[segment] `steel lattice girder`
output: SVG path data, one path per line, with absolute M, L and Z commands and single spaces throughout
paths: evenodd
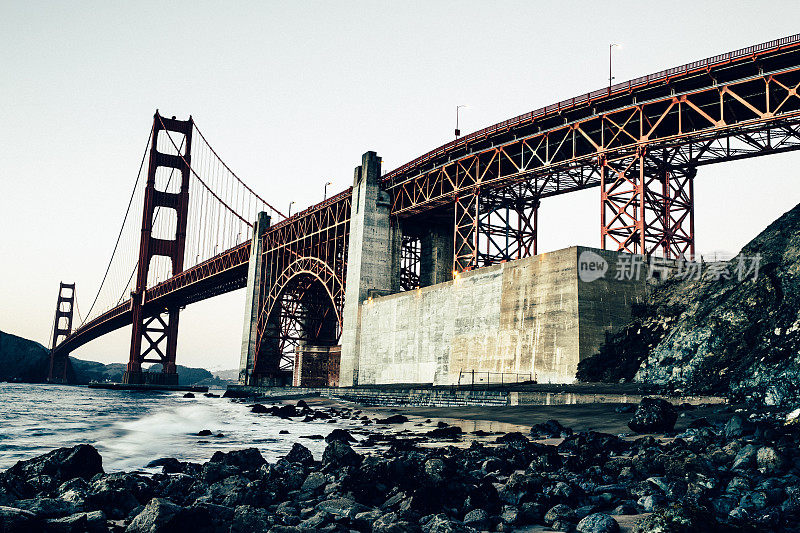
M 275 361 L 280 360 L 281 354 L 263 354 L 264 339 L 269 337 L 268 326 L 279 321 L 281 314 L 296 322 L 296 317 L 287 314 L 280 304 L 286 291 L 301 290 L 295 298 L 301 301 L 314 284 L 297 284 L 303 279 L 310 278 L 326 292 L 335 315 L 336 327 L 336 341 L 341 331 L 342 312 L 344 304 L 344 291 L 352 189 L 348 189 L 318 205 L 308 209 L 268 229 L 263 237 L 262 248 L 261 290 L 259 296 L 259 313 L 257 329 L 255 368 L 278 368 L 262 360 L 266 357 Z M 291 334 L 291 328 L 284 324 L 281 328 L 281 345 L 285 345 Z
M 413 235 L 403 235 L 401 239 L 400 260 L 399 287 L 401 291 L 406 291 L 415 289 L 420 287 L 421 246 L 421 237 Z
M 749 60 L 698 74 L 686 79 L 675 78 L 664 84 L 608 99 L 588 102 L 579 109 L 534 119 L 498 130 L 491 135 L 461 146 L 431 162 L 391 175 L 385 186 L 393 195 L 392 213 L 403 218 L 453 202 L 460 203 L 475 190 L 504 186 L 517 181 L 529 181 L 546 197 L 600 185 L 600 157 L 612 160 L 633 154 L 644 146 L 650 154 L 661 150 L 680 151 L 673 167 L 682 160 L 686 167 L 799 149 L 797 125 L 800 121 L 800 99 L 797 92 L 800 85 L 800 51 L 795 48 L 774 58 L 763 58 L 756 62 Z M 698 86 L 679 93 L 676 88 Z M 720 82 L 726 76 L 735 77 L 730 82 Z M 771 64 L 776 68 L 771 72 L 764 69 Z M 457 226 L 462 223 L 456 215 Z

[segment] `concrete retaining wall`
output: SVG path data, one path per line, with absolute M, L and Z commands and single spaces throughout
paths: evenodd
M 613 275 L 588 282 L 578 279 L 578 258 L 584 250 L 599 255 L 611 265 L 617 262 L 618 253 L 581 247 L 573 247 L 461 274 L 457 279 L 417 290 L 368 300 L 361 305 L 360 356 L 358 367 L 358 384 L 412 383 L 457 384 L 460 371 L 519 373 L 532 373 L 539 383 L 573 383 L 578 360 L 596 352 L 607 331 L 620 327 L 630 319 L 630 305 L 645 298 L 645 278 L 616 280 Z

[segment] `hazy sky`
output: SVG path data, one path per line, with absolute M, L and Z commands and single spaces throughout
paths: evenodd
M 699 1 L 569 2 L 165 2 L 45 2 L 0 0 L 0 329 L 48 344 L 59 280 L 76 282 L 81 309 L 88 310 L 114 243 L 156 107 L 166 116 L 193 117 L 222 158 L 251 186 L 280 209 L 294 201 L 302 207 L 321 200 L 325 181 L 332 181 L 331 193 L 347 188 L 363 151 L 376 150 L 389 170 L 451 139 L 456 104 L 467 104 L 460 117 L 464 134 L 527 111 L 607 85 L 608 43 L 623 43 L 614 55 L 614 75 L 620 81 L 800 31 L 800 1 L 764 2 Z M 700 168 L 695 186 L 696 227 L 698 252 L 736 251 L 771 221 L 800 201 L 800 152 Z M 188 307 L 181 315 L 178 359 L 181 364 L 214 368 L 237 368 L 245 291 L 239 291 Z M 576 244 L 599 246 L 599 189 L 544 200 L 539 213 L 540 252 Z M 129 327 L 84 346 L 72 355 L 107 362 L 128 360 Z

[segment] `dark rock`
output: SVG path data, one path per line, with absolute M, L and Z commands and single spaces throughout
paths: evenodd
M 369 510 L 369 508 L 351 499 L 345 498 L 335 498 L 331 499 L 325 500 L 316 505 L 316 509 L 339 517 L 349 518 L 353 518 L 358 514 Z
M 165 473 L 171 473 L 179 472 L 181 468 L 181 463 L 175 458 L 162 458 L 154 460 L 150 462 L 146 465 L 146 468 L 153 468 L 162 467 L 162 471 Z
M 203 429 L 197 433 L 197 436 L 210 436 L 213 434 L 211 430 L 207 429 Z
M 763 473 L 769 475 L 775 475 L 781 473 L 785 468 L 787 463 L 784 457 L 779 451 L 772 447 L 765 446 L 757 450 L 756 459 L 756 463 L 759 470 Z
M 252 413 L 261 414 L 270 412 L 269 411 L 269 410 L 266 406 L 257 403 L 250 406 L 250 409 Z
M 16 508 L 0 506 L 0 532 L 5 533 L 42 533 L 45 531 L 43 522 L 31 512 Z
M 267 533 L 275 522 L 274 515 L 265 509 L 254 507 L 247 505 L 236 506 L 230 526 L 230 533 Z
M 362 459 L 349 445 L 342 441 L 334 440 L 327 445 L 323 453 L 322 460 L 322 465 L 331 468 L 336 468 L 344 466 L 354 466 L 360 463 Z
M 325 439 L 326 442 L 329 443 L 337 440 L 345 442 L 356 442 L 356 439 L 352 437 L 350 433 L 343 429 L 337 428 L 332 430 Z
M 195 398 L 195 395 L 193 393 L 189 392 L 188 392 L 183 395 L 183 398 Z
M 249 471 L 256 470 L 266 463 L 266 461 L 257 448 L 246 448 L 248 449 L 237 450 L 225 453 L 218 451 L 213 454 L 210 460 L 213 463 L 220 463 L 225 465 L 234 467 L 242 471 Z
M 284 429 L 285 430 L 281 430 L 280 429 L 279 434 L 289 434 L 289 431 Z
M 303 438 L 313 440 L 323 440 L 324 438 L 322 435 L 318 434 L 314 434 L 312 435 L 302 435 L 298 438 Z
M 615 408 L 614 411 L 618 413 L 625 414 L 634 412 L 636 408 L 637 407 L 631 404 L 624 404 Z
M 475 509 L 466 513 L 463 521 L 464 525 L 479 530 L 488 530 L 491 524 L 489 515 L 484 509 Z
M 305 447 L 298 443 L 294 443 L 289 453 L 285 456 L 285 460 L 291 463 L 297 463 L 305 465 L 313 464 L 314 460 L 312 453 Z
M 145 503 L 152 497 L 151 481 L 147 478 L 136 474 L 120 473 L 115 473 L 102 476 L 98 476 L 90 483 L 86 499 L 86 510 L 101 510 L 111 519 L 121 519 L 127 517 L 132 510 Z
M 497 437 L 496 442 L 499 443 L 527 443 L 530 441 L 526 436 L 519 432 L 510 432 L 506 434 Z
M 532 426 L 530 431 L 531 435 L 539 437 L 554 438 L 559 438 L 566 437 L 572 434 L 572 430 L 563 426 L 556 420 L 551 420 Z
M 707 511 L 689 504 L 673 504 L 668 507 L 660 508 L 652 514 L 638 521 L 633 529 L 633 533 L 651 533 L 655 532 L 672 533 L 690 533 L 719 531 L 717 520 Z
M 476 530 L 458 521 L 449 519 L 446 514 L 440 513 L 429 519 L 421 528 L 424 533 L 468 533 L 475 532 Z
M 41 518 L 48 518 L 61 517 L 77 513 L 82 510 L 79 505 L 59 499 L 47 498 L 33 498 L 35 499 L 18 500 L 14 506 L 31 512 Z
M 60 448 L 38 457 L 18 462 L 4 473 L 5 477 L 18 478 L 34 486 L 39 490 L 47 490 L 55 487 L 68 480 L 75 478 L 91 479 L 95 475 L 103 472 L 101 456 L 93 446 L 84 444 L 71 447 Z
M 738 438 L 753 432 L 752 425 L 739 415 L 733 415 L 728 421 L 725 426 L 724 431 L 725 436 L 729 439 Z
M 221 396 L 218 394 L 208 392 L 203 394 L 205 395 L 203 396 L 210 398 L 218 398 Z
M 52 533 L 108 533 L 108 528 L 105 515 L 100 511 L 86 513 L 83 512 L 60 518 L 47 520 L 47 530 Z
M 180 515 L 182 507 L 173 503 L 168 500 L 154 497 L 130 523 L 124 532 L 129 533 L 169 533 L 177 530 L 182 527 L 180 520 Z
M 604 513 L 593 513 L 580 520 L 577 526 L 577 531 L 580 533 L 618 533 L 620 530 L 619 525 L 615 519 L 609 515 Z
M 320 472 L 311 472 L 306 478 L 301 486 L 301 490 L 307 492 L 316 492 L 322 489 L 326 485 L 328 481 L 328 476 Z
M 461 428 L 457 426 L 448 426 L 446 427 L 438 427 L 434 429 L 427 432 L 426 435 L 430 437 L 440 438 L 447 439 L 451 439 L 460 437 L 463 433 Z
M 574 512 L 568 505 L 562 504 L 556 504 L 547 511 L 544 515 L 543 521 L 545 525 L 551 525 L 558 521 L 564 520 L 569 521 L 574 518 Z
M 281 418 L 287 419 L 301 415 L 296 410 L 295 406 L 291 405 L 282 405 L 284 406 L 270 408 L 269 412 L 274 416 L 277 416 Z
M 640 403 L 633 418 L 628 423 L 628 427 L 636 433 L 660 433 L 672 431 L 677 420 L 677 412 L 675 408 L 671 403 L 659 398 L 654 398 L 644 397 Z
M 398 424 L 407 422 L 408 418 L 404 415 L 396 414 L 397 415 L 392 415 L 386 418 L 378 419 L 375 420 L 375 423 L 380 424 Z

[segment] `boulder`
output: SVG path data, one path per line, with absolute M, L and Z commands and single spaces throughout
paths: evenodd
M 360 463 L 362 459 L 349 445 L 342 441 L 336 440 L 328 444 L 323 452 L 322 461 L 323 466 L 330 468 L 338 468 L 344 466 L 354 466 Z
M 660 433 L 669 432 L 673 430 L 678 417 L 677 411 L 671 403 L 663 399 L 644 397 L 640 403 L 633 417 L 628 423 L 628 427 L 636 433 Z
M 580 520 L 577 526 L 577 531 L 580 533 L 619 533 L 620 530 L 619 525 L 613 517 L 604 513 L 593 513 Z
M 337 428 L 331 431 L 325 439 L 326 443 L 330 443 L 336 440 L 346 442 L 357 442 L 347 430 Z
M 230 533 L 267 533 L 275 520 L 274 515 L 265 509 L 254 507 L 247 505 L 242 505 L 235 508 L 230 526 Z
M 266 461 L 257 448 L 246 448 L 248 449 L 237 450 L 225 453 L 220 451 L 215 452 L 211 457 L 210 462 L 221 463 L 228 466 L 232 466 L 241 471 L 251 471 L 259 469 Z
M 378 419 L 375 420 L 375 423 L 380 424 L 397 424 L 404 423 L 408 421 L 407 417 L 403 415 L 396 414 L 390 416 L 386 418 Z
M 101 456 L 93 446 L 84 444 L 71 447 L 60 448 L 38 457 L 18 462 L 4 473 L 6 477 L 14 477 L 24 480 L 37 480 L 32 483 L 40 490 L 46 490 L 55 487 L 68 480 L 79 477 L 87 480 L 99 473 L 103 473 Z
M 86 513 L 78 513 L 68 516 L 60 518 L 47 520 L 47 529 L 52 533 L 108 533 L 108 528 L 105 515 L 100 511 Z
M 304 446 L 298 443 L 294 443 L 289 453 L 285 456 L 285 460 L 291 463 L 297 463 L 305 465 L 313 464 L 314 460 L 312 453 Z
M 484 509 L 474 509 L 465 514 L 463 522 L 465 525 L 481 531 L 489 529 L 491 523 L 489 514 Z
M 543 520 L 546 525 L 551 525 L 558 521 L 568 521 L 574 519 L 574 511 L 568 505 L 562 504 L 556 504 L 545 513 Z
M 182 525 L 180 521 L 180 514 L 183 508 L 163 498 L 153 498 L 148 503 L 131 521 L 125 530 L 126 533 L 168 533 L 178 530 Z
M 45 530 L 43 522 L 31 512 L 22 509 L 10 507 L 0 506 L 0 531 L 3 533 L 44 533 Z
M 334 498 L 325 500 L 316 505 L 316 509 L 338 517 L 353 518 L 358 514 L 369 510 L 369 508 L 349 498 Z

